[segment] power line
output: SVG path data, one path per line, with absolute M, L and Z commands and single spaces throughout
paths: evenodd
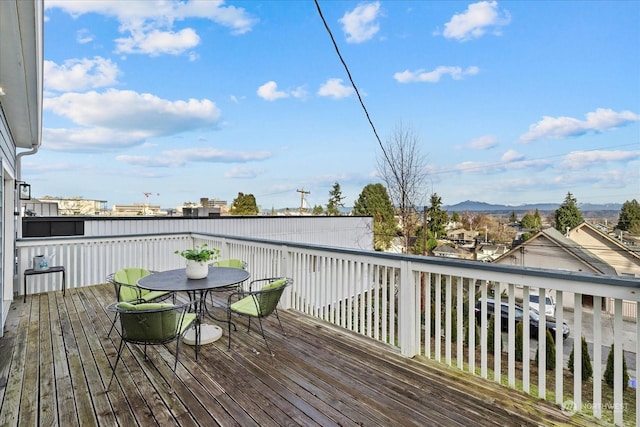
M 328 24 L 325 19 L 320 7 L 318 0 L 314 0 L 321 19 L 328 33 L 338 57 L 343 65 L 353 88 L 356 94 L 360 104 L 371 127 L 378 143 L 388 164 L 390 165 L 391 169 L 394 174 L 397 181 L 400 182 L 400 180 L 394 166 L 389 157 L 374 125 L 358 89 L 358 88 L 353 79 L 348 66 L 343 58 L 336 41 Z

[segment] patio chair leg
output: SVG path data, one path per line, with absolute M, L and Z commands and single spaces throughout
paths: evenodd
M 117 319 L 118 315 L 117 311 L 115 315 L 109 331 L 107 337 L 108 338 L 110 337 L 111 333 L 113 330 L 115 326 Z
M 115 371 L 118 363 L 121 357 L 121 353 L 124 345 L 124 340 L 121 340 L 118 350 L 117 357 L 115 363 L 112 367 L 112 375 L 107 388 L 106 387 L 105 392 L 108 392 L 110 388 L 112 382 L 115 376 Z
M 262 325 L 261 318 L 258 317 L 259 324 L 261 333 L 266 345 L 270 355 L 273 357 L 276 355 L 271 351 L 271 350 L 269 345 Z
M 232 326 L 231 317 L 231 311 L 229 310 L 227 310 L 227 314 L 228 332 L 228 349 L 230 349 L 231 345 L 231 324 Z M 235 324 L 234 327 L 235 329 Z
M 175 391 L 173 386 L 174 384 L 175 378 L 177 375 L 177 366 L 178 362 L 179 352 L 181 337 L 179 337 L 176 341 L 176 351 L 174 364 L 173 373 L 172 379 L 170 380 L 168 393 L 172 395 Z
M 281 329 L 284 336 L 285 335 L 286 337 L 286 333 L 283 327 L 279 317 L 277 307 L 274 311 L 275 314 Z

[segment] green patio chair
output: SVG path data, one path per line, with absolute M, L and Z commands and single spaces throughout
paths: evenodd
M 213 263 L 213 266 L 218 267 L 227 267 L 243 269 L 247 270 L 247 264 L 246 262 L 239 259 L 225 259 L 223 260 L 219 260 Z
M 125 343 L 144 345 L 144 357 L 147 361 L 147 345 L 162 345 L 176 340 L 175 360 L 173 369 L 175 374 L 179 356 L 180 338 L 185 331 L 195 323 L 198 314 L 187 312 L 196 301 L 191 301 L 183 304 L 177 305 L 169 303 L 143 303 L 133 304 L 129 302 L 115 302 L 108 306 L 108 310 L 116 312 L 120 320 L 121 328 L 121 340 L 118 348 L 116 361 L 112 367 L 112 375 L 106 390 L 108 391 L 115 375 L 117 366 Z
M 147 302 L 157 302 L 174 296 L 173 292 L 157 291 L 150 291 L 137 287 L 137 281 L 141 278 L 153 273 L 143 268 L 131 267 L 119 270 L 111 274 L 107 278 L 107 282 L 112 283 L 114 286 L 117 302 L 126 301 L 138 303 Z M 111 327 L 107 336 L 110 336 L 117 320 L 117 312 L 113 320 Z
M 286 278 L 267 278 L 255 280 L 250 283 L 250 290 L 255 284 L 268 283 L 257 290 L 252 290 L 246 291 L 240 290 L 233 293 L 229 296 L 227 308 L 228 316 L 228 324 L 229 340 L 228 347 L 230 350 L 231 344 L 231 318 L 233 314 L 243 316 L 248 318 L 248 333 L 250 330 L 252 318 L 257 318 L 259 323 L 260 331 L 270 354 L 274 356 L 268 343 L 264 330 L 262 319 L 274 313 L 277 319 L 283 334 L 286 335 L 278 315 L 277 306 L 286 287 L 292 283 L 292 279 Z
M 240 269 L 247 270 L 247 263 L 242 260 L 233 258 L 231 259 L 227 259 L 219 260 L 213 263 L 213 267 L 227 267 Z M 214 299 L 213 292 L 227 291 L 232 290 L 236 290 L 236 291 L 241 289 L 242 283 L 230 286 L 217 289 L 214 291 L 210 292 L 211 298 L 211 305 L 214 306 Z M 207 310 L 208 313 L 208 307 Z

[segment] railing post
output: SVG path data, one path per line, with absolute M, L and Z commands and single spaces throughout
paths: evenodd
M 280 272 L 279 276 L 282 277 L 292 278 L 294 280 L 294 275 L 292 271 L 289 271 L 289 251 L 287 245 L 282 245 L 280 248 L 280 252 L 279 256 L 281 261 L 280 266 Z M 292 288 L 297 285 L 295 283 L 287 288 L 282 296 L 280 303 L 282 309 L 287 309 L 291 308 L 291 300 Z
M 408 357 L 416 356 L 418 349 L 416 337 L 417 326 L 419 318 L 419 310 L 416 309 L 416 301 L 419 301 L 419 295 L 417 291 L 418 288 L 411 279 L 410 268 L 410 262 L 406 261 L 401 261 L 400 266 L 400 280 L 399 287 L 398 300 L 399 344 L 400 350 L 402 355 Z

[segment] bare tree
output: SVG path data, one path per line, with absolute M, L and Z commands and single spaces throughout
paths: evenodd
M 377 161 L 377 171 L 387 188 L 392 202 L 397 210 L 400 219 L 403 236 L 403 252 L 407 251 L 410 246 L 410 238 L 414 233 L 419 217 L 417 213 L 426 193 L 424 186 L 427 175 L 425 158 L 421 153 L 419 147 L 419 138 L 416 132 L 410 127 L 400 123 L 394 127 L 393 131 L 382 146 L 382 152 Z

